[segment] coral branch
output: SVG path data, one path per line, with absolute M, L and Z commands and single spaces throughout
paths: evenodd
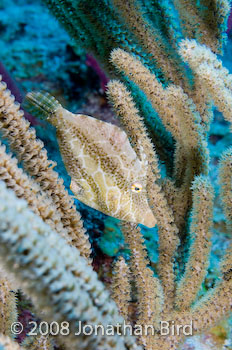
M 129 305 L 131 288 L 129 280 L 130 274 L 129 268 L 125 261 L 123 257 L 120 257 L 115 264 L 113 272 L 113 276 L 112 287 L 111 286 L 112 292 L 112 297 L 113 299 L 116 303 L 118 307 L 120 313 L 124 318 L 128 322 L 130 318 L 129 309 Z
M 48 224 L 59 233 L 69 242 L 70 239 L 68 235 L 61 222 L 61 218 L 54 205 L 50 197 L 47 196 L 41 189 L 38 184 L 33 181 L 22 169 L 18 168 L 17 161 L 16 159 L 11 157 L 11 155 L 6 153 L 6 148 L 0 144 L 0 180 L 3 180 L 8 188 L 13 189 L 15 193 L 18 198 L 23 198 L 27 201 L 30 208 L 38 215 Z
M 140 230 L 136 225 L 127 223 L 122 225 L 123 232 L 125 236 L 125 239 L 131 251 L 131 261 L 130 265 L 134 277 L 137 290 L 138 304 L 138 317 L 137 324 L 140 324 L 144 330 L 146 325 L 154 325 L 152 326 L 158 329 L 163 307 L 163 291 L 158 278 L 154 277 L 151 269 L 147 266 L 148 262 L 148 258 L 143 243 L 144 242 Z M 153 334 L 142 335 L 139 341 L 148 349 L 152 348 L 153 340 Z
M 230 75 L 227 69 L 222 66 L 222 62 L 218 59 L 216 55 L 212 53 L 210 49 L 205 46 L 200 45 L 194 40 L 183 40 L 180 46 L 179 51 L 185 61 L 187 61 L 193 70 L 204 86 L 204 88 L 208 90 L 217 107 L 223 114 L 226 120 L 228 120 L 231 124 L 232 120 L 232 88 L 231 90 L 232 75 Z
M 0 81 L 0 127 L 4 137 L 7 138 L 13 151 L 17 154 L 19 161 L 23 162 L 24 168 L 40 185 L 43 190 L 50 196 L 52 197 L 53 202 L 60 214 L 63 224 L 71 238 L 72 244 L 81 249 L 81 254 L 87 258 L 90 256 L 90 244 L 81 220 L 80 215 L 76 210 L 72 200 L 69 196 L 64 187 L 62 180 L 58 178 L 58 174 L 53 169 L 56 164 L 54 162 L 47 160 L 47 153 L 42 142 L 36 139 L 35 130 L 31 128 L 29 122 L 23 118 L 23 111 L 19 110 L 19 106 L 14 102 L 14 98 L 11 94 L 9 90 L 6 90 L 6 84 Z
M 173 58 L 173 54 L 169 48 L 164 41 L 159 29 L 152 27 L 141 15 L 141 9 L 138 1 L 126 0 L 128 1 L 117 0 L 113 0 L 113 4 L 114 4 L 117 10 L 119 10 L 126 23 L 138 39 L 143 48 L 148 52 L 157 63 L 157 66 L 162 69 L 168 79 L 175 83 L 182 84 L 184 79 L 181 77 L 180 68 L 177 63 L 177 57 Z
M 38 311 L 45 310 L 42 317 L 49 321 L 56 319 L 59 323 L 69 321 L 70 333 L 61 339 L 72 347 L 76 345 L 80 349 L 92 349 L 103 341 L 111 348 L 124 349 L 123 341 L 127 344 L 127 340 L 116 335 L 112 337 L 104 336 L 96 338 L 95 332 L 88 336 L 83 335 L 75 336 L 76 328 L 79 321 L 85 322 L 90 325 L 102 324 L 104 326 L 111 324 L 121 323 L 122 319 L 118 314 L 116 306 L 109 296 L 103 285 L 97 278 L 96 274 L 74 247 L 67 246 L 64 240 L 30 210 L 24 200 L 17 199 L 13 192 L 7 189 L 2 181 L 0 187 L 0 226 L 1 256 L 4 266 L 12 272 L 21 285 L 33 298 Z M 133 339 L 129 337 L 129 341 L 133 343 Z
M 211 248 L 211 230 L 212 220 L 213 198 L 213 190 L 207 179 L 203 177 L 197 177 L 194 181 L 192 189 L 193 189 L 193 199 L 192 220 L 190 228 L 190 234 L 191 244 L 189 254 L 188 261 L 185 267 L 185 272 L 178 285 L 176 293 L 176 305 L 179 310 L 188 309 L 194 301 L 206 275 L 209 262 L 209 256 Z
M 150 72 L 140 61 L 121 49 L 117 49 L 112 51 L 111 56 L 111 60 L 118 70 L 123 71 L 128 77 L 134 81 L 147 96 L 150 100 L 153 106 L 158 113 L 168 131 L 170 131 L 175 139 L 178 140 L 180 139 L 180 132 L 178 122 L 173 110 L 168 104 L 167 97 L 165 94 L 164 89 L 162 85 L 158 80 L 155 75 Z
M 113 105 L 115 111 L 128 136 L 129 136 L 130 142 L 138 155 L 142 154 L 141 153 L 141 149 L 146 155 L 148 163 L 151 167 L 152 173 L 149 173 L 148 177 L 148 181 L 154 181 L 160 178 L 160 172 L 158 166 L 158 159 L 154 149 L 152 143 L 147 135 L 146 129 L 143 122 L 143 119 L 141 118 L 130 93 L 126 88 L 123 83 L 112 79 L 108 85 L 107 93 L 110 101 Z
M 1 274 L 0 279 L 0 333 L 6 336 L 13 338 L 14 336 L 11 331 L 11 325 L 15 322 L 17 321 L 17 307 L 16 303 L 17 301 L 15 292 L 13 290 L 12 286 L 5 277 Z M 0 345 L 1 343 L 1 338 L 0 340 Z
M 214 0 L 216 1 L 203 0 L 198 3 L 193 0 L 188 1 L 180 0 L 174 0 L 174 4 L 179 13 L 181 20 L 182 27 L 185 35 L 190 39 L 195 38 L 201 43 L 207 45 L 213 52 L 220 53 L 222 49 L 222 44 L 223 42 L 221 33 L 225 32 L 227 19 L 229 15 L 230 11 L 230 5 L 229 1 L 225 0 Z
M 220 162 L 219 175 L 219 179 L 221 187 L 220 186 L 221 192 L 221 196 L 225 214 L 226 215 L 228 228 L 232 228 L 232 148 L 230 148 L 224 152 L 221 157 Z

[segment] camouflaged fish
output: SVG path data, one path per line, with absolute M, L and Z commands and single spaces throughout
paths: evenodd
M 146 190 L 146 176 L 147 162 L 141 146 L 140 155 L 137 155 L 130 144 L 126 133 L 118 127 L 109 123 L 98 120 L 92 117 L 80 114 L 74 114 L 64 109 L 56 99 L 47 93 L 43 94 L 39 92 L 32 92 L 27 95 L 24 105 L 33 114 L 47 119 L 57 130 L 57 137 L 59 144 L 61 154 L 66 168 L 71 178 L 71 183 L 70 187 L 76 198 L 87 205 L 108 215 L 123 220 L 135 223 L 140 223 L 148 227 L 155 227 L 156 221 L 148 204 Z

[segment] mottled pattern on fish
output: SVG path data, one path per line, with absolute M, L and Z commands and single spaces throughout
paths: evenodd
M 71 178 L 71 183 L 70 187 L 76 198 L 87 205 L 113 217 L 135 223 L 141 223 L 149 227 L 153 227 L 156 223 L 156 221 L 147 202 L 146 183 L 146 178 L 147 162 L 142 147 L 139 155 L 137 155 L 131 146 L 125 132 L 117 126 L 96 119 L 82 114 L 74 114 L 66 110 L 52 96 L 38 92 L 32 92 L 27 95 L 26 102 L 27 108 L 35 115 L 44 117 L 56 127 L 57 131 L 57 137 L 60 149 L 65 166 Z

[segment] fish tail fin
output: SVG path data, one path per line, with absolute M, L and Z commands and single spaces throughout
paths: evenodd
M 46 92 L 34 91 L 36 92 L 30 92 L 27 94 L 23 103 L 23 108 L 36 117 L 47 120 L 56 127 L 57 121 L 56 113 L 58 109 L 62 108 L 61 104 L 56 100 L 53 96 Z

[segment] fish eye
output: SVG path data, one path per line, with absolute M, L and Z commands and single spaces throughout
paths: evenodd
M 133 183 L 131 187 L 131 190 L 134 192 L 138 193 L 142 191 L 142 185 L 141 184 L 136 182 L 137 183 Z

